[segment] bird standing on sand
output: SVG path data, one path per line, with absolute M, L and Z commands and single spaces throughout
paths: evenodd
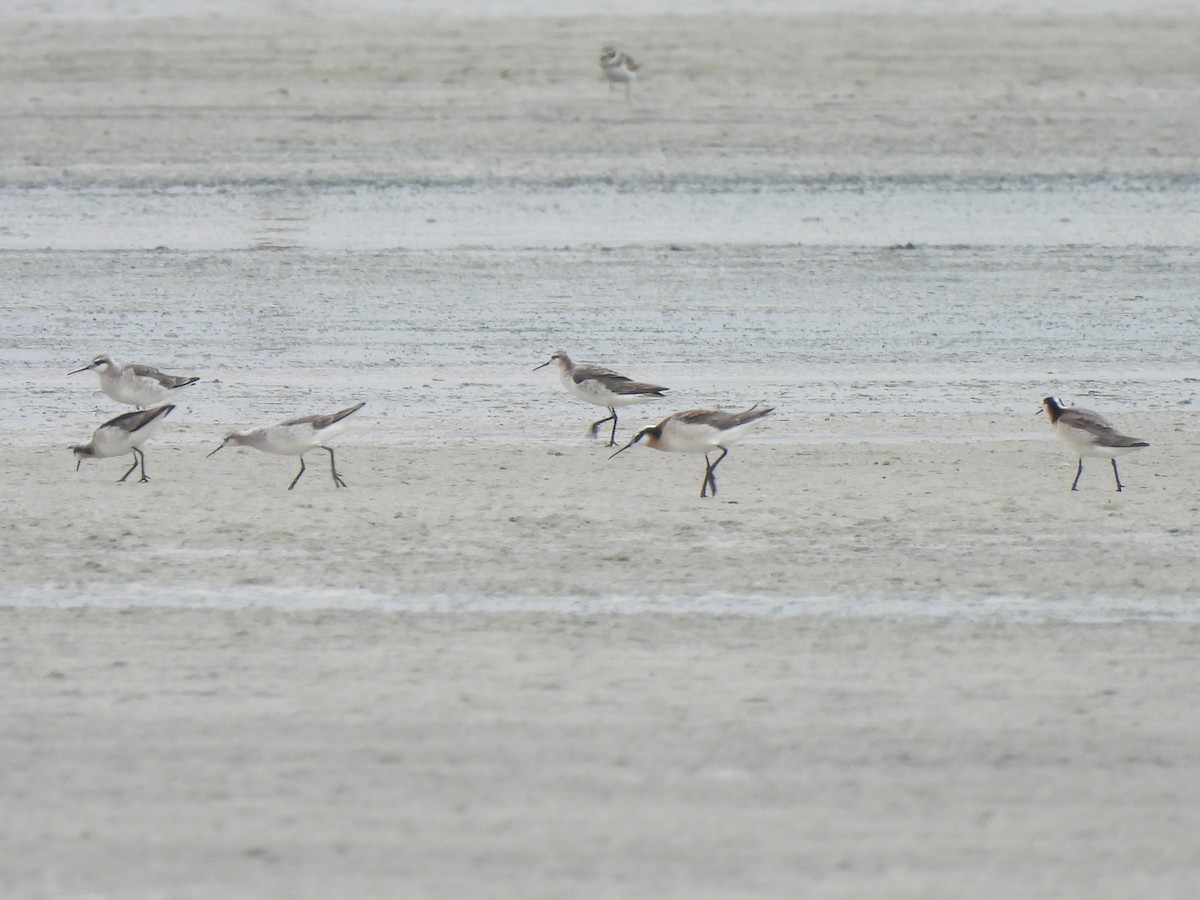
M 609 447 L 616 446 L 615 435 L 618 422 L 616 408 L 660 399 L 669 388 L 653 384 L 636 382 L 607 368 L 593 365 L 576 365 L 566 352 L 559 350 L 552 354 L 548 361 L 536 367 L 534 372 L 553 363 L 557 364 L 561 381 L 567 392 L 584 401 L 606 407 L 610 415 L 590 425 L 589 435 L 594 438 L 600 425 L 612 420 Z
M 228 434 L 221 445 L 206 456 L 210 457 L 226 446 L 249 446 L 264 452 L 281 455 L 292 455 L 300 457 L 301 466 L 299 472 L 289 485 L 288 490 L 292 490 L 305 471 L 304 454 L 310 450 L 319 447 L 330 454 L 331 472 L 336 487 L 347 486 L 336 469 L 334 451 L 327 444 L 345 428 L 344 420 L 365 405 L 365 401 L 328 415 L 314 415 L 295 418 L 276 424 Z
M 757 404 L 741 412 L 725 412 L 717 410 L 693 410 L 672 414 L 654 426 L 642 429 L 625 445 L 611 455 L 610 459 L 644 439 L 650 448 L 668 452 L 701 453 L 705 454 L 706 466 L 700 498 L 706 497 L 710 486 L 713 498 L 717 493 L 715 470 L 728 453 L 731 445 L 742 438 L 759 421 L 773 412 L 773 408 Z M 713 461 L 709 460 L 709 451 L 720 448 L 721 454 Z
M 132 451 L 134 459 L 133 464 L 117 482 L 123 482 L 141 464 L 141 474 L 139 482 L 144 483 L 150 480 L 145 471 L 145 454 L 139 448 L 153 433 L 169 413 L 175 409 L 174 405 L 167 404 L 158 407 L 126 413 L 109 420 L 96 429 L 90 442 L 70 447 L 77 459 L 77 472 L 83 460 L 89 458 L 110 458 Z
M 1043 406 L 1057 435 L 1067 444 L 1078 457 L 1078 466 L 1071 490 L 1077 490 L 1082 468 L 1084 456 L 1107 458 L 1111 460 L 1118 493 L 1124 489 L 1120 480 L 1115 457 L 1150 445 L 1146 441 L 1121 434 L 1105 417 L 1093 411 L 1077 407 L 1065 407 L 1057 397 L 1044 397 Z
M 624 83 L 626 100 L 630 98 L 630 87 L 632 82 L 637 76 L 637 72 L 641 67 L 631 57 L 611 46 L 604 46 L 602 50 L 599 60 L 602 71 L 609 83 L 610 94 L 617 83 Z
M 138 364 L 122 364 L 107 354 L 96 357 L 86 366 L 68 373 L 72 375 L 89 370 L 95 370 L 99 377 L 101 390 L 116 401 L 141 408 L 167 399 L 175 390 L 199 382 L 198 376 L 179 376 L 167 374 L 154 367 Z

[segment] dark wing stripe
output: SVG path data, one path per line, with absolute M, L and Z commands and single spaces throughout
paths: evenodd
M 1079 428 L 1094 433 L 1098 433 L 1108 431 L 1115 432 L 1115 429 L 1110 421 L 1100 414 L 1093 411 L 1081 408 L 1070 408 L 1062 411 L 1060 415 L 1059 420 L 1073 427 Z
M 692 410 L 674 415 L 675 419 L 684 423 L 706 425 L 723 430 L 757 420 L 770 414 L 774 408 L 756 406 L 743 411 L 734 413 L 716 410 Z
M 128 367 L 137 375 L 154 379 L 167 388 L 177 388 L 198 382 L 199 378 L 195 376 L 178 376 L 165 373 L 153 367 L 141 364 L 133 364 Z
M 604 367 L 592 365 L 576 365 L 572 373 L 573 380 L 578 384 L 586 380 L 610 378 L 630 380 L 613 370 Z
M 661 396 L 663 392 L 669 390 L 667 387 L 645 383 L 632 382 L 626 379 L 619 381 L 604 381 L 604 386 L 616 394 L 649 394 Z
M 305 424 L 311 424 L 315 430 L 321 430 L 347 417 L 360 409 L 365 405 L 365 400 L 353 406 L 331 414 L 299 417 L 280 423 L 285 426 Z
M 1127 447 L 1150 446 L 1145 441 L 1122 434 L 1103 416 L 1090 410 L 1078 408 L 1072 408 L 1063 411 L 1058 421 L 1068 426 L 1090 435 L 1093 443 L 1099 446 L 1116 448 Z
M 172 404 L 144 410 L 138 410 L 118 416 L 105 423 L 102 427 L 119 427 L 131 433 L 138 431 L 155 420 L 171 412 L 175 408 Z
M 768 415 L 773 411 L 773 407 L 763 407 L 755 406 L 743 411 L 735 413 L 725 413 L 721 414 L 721 427 L 726 428 L 732 427 L 755 421 Z
M 576 384 L 591 380 L 600 382 L 604 388 L 614 393 L 623 394 L 657 394 L 670 389 L 663 386 L 646 383 L 635 382 L 625 376 L 608 369 L 590 366 L 585 368 L 577 367 L 572 376 Z
M 700 409 L 687 411 L 676 414 L 672 417 L 677 421 L 688 424 L 707 425 L 714 427 L 719 427 L 719 423 L 722 417 L 729 414 L 714 410 L 706 410 Z

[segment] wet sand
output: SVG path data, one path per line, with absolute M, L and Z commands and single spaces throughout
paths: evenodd
M 0 190 L 21 213 L 5 224 L 1 407 L 17 428 L 1 461 L 3 558 L 0 895 L 23 898 L 503 896 L 1192 897 L 1200 880 L 1197 692 L 1197 505 L 1191 345 L 1194 237 L 1155 222 L 1153 191 L 1178 223 L 1195 193 L 1197 19 L 1040 16 L 425 20 L 222 17 L 4 23 L 0 112 L 20 139 L 0 145 Z M 871 190 L 873 181 L 930 190 L 1025 190 L 1034 242 L 924 247 L 922 228 L 896 238 L 917 247 L 854 249 L 853 221 L 834 249 L 625 247 L 621 237 L 557 251 L 545 234 L 526 251 L 452 246 L 436 252 L 307 250 L 295 196 L 428 184 L 465 193 L 510 190 L 658 191 Z M 681 406 L 772 400 L 781 410 L 720 466 L 718 499 L 700 501 L 701 458 L 632 450 L 616 459 L 581 435 L 594 414 L 527 370 L 566 338 L 671 381 L 672 401 L 623 415 L 622 433 Z M 114 347 L 207 376 L 146 450 L 151 483 L 114 485 L 126 460 L 91 461 L 77 474 L 65 447 L 120 410 L 65 372 Z M 204 458 L 224 430 L 337 406 L 363 391 L 369 404 L 337 447 L 346 490 L 334 489 L 320 453 L 294 492 L 295 461 L 239 450 Z M 258 225 L 228 243 L 161 250 L 128 222 L 130 203 L 227 191 L 261 205 Z M 1074 494 L 1074 465 L 1033 412 L 1042 390 L 1070 389 L 1153 446 L 1120 464 L 1127 491 L 1115 493 L 1106 460 L 1090 460 Z M 1085 210 L 1100 184 L 1108 216 L 1132 190 L 1145 214 L 1116 243 L 1055 244 L 1053 191 Z M 592 57 L 617 34 L 647 65 L 629 103 L 607 94 Z M 67 238 L 37 243 L 21 218 L 44 190 Z
M 1090 460 L 1079 494 L 1067 490 L 1074 464 L 1046 441 L 740 444 L 720 468 L 718 501 L 699 500 L 700 459 L 632 451 L 608 463 L 598 446 L 427 445 L 404 451 L 346 440 L 337 458 L 350 487 L 336 491 L 320 458 L 289 494 L 294 461 L 241 450 L 203 459 L 204 446 L 149 448 L 150 484 L 113 486 L 125 460 L 97 461 L 75 478 L 56 450 L 7 456 L 4 477 L 25 484 L 5 534 L 10 606 L 0 611 L 6 689 L 4 863 L 0 890 L 10 896 L 591 896 L 1063 897 L 1188 896 L 1197 882 L 1197 687 L 1197 505 L 1182 479 L 1195 434 L 1122 466 L 1127 491 L 1116 494 L 1106 462 Z M 1157 437 L 1170 423 L 1152 415 L 1129 423 Z
M 1195 701 L 1196 625 L 1036 623 L 639 615 L 438 615 L 250 610 L 7 610 L 0 612 L 6 683 L 4 860 L 0 888 L 11 897 L 629 896 L 1054 897 L 1189 896 L 1196 884 L 1197 724 L 1186 711 Z
M 1192 78 L 1198 19 L 1148 15 L 1141 4 L 1133 16 L 718 16 L 509 18 L 483 21 L 346 16 L 151 18 L 123 22 L 17 21 L 5 26 L 0 78 L 13 86 L 0 100 L 0 113 L 23 137 L 0 150 L 0 171 L 9 185 L 93 185 L 286 183 L 470 183 L 495 179 L 530 183 L 720 183 L 942 178 L 1190 176 L 1195 167 L 1200 101 Z M 595 62 L 605 41 L 617 41 L 644 64 L 630 103 L 609 92 Z
M 90 460 L 75 474 L 69 454 L 59 449 L 6 454 L 5 477 L 23 486 L 9 503 L 7 593 L 26 602 L 248 605 L 265 601 L 288 609 L 324 605 L 398 609 L 697 610 L 728 614 L 801 613 L 816 599 L 820 611 L 854 615 L 859 603 L 894 598 L 898 615 L 950 614 L 979 600 L 1047 601 L 1053 615 L 1084 620 L 1112 615 L 1196 617 L 1187 600 L 1200 591 L 1200 573 L 1192 563 L 1200 549 L 1200 513 L 1187 475 L 1198 437 L 1191 415 L 1131 416 L 1121 427 L 1152 439 L 1152 447 L 1120 461 L 1125 492 L 1117 494 L 1108 460 L 1087 460 L 1078 493 L 1069 491 L 1076 464 L 1049 434 L 1045 422 L 1031 415 L 1028 434 L 1007 436 L 1003 417 L 978 430 L 972 442 L 942 428 L 976 428 L 971 416 L 871 418 L 892 440 L 830 435 L 822 443 L 765 443 L 772 426 L 795 428 L 803 422 L 769 419 L 719 466 L 717 499 L 699 499 L 704 457 L 634 448 L 612 460 L 601 441 L 589 446 L 577 421 L 570 442 L 522 445 L 495 441 L 380 446 L 339 439 L 337 460 L 348 489 L 334 489 L 325 453 L 314 452 L 295 491 L 285 490 L 299 469 L 296 460 L 239 448 L 204 458 L 218 443 L 185 445 L 145 445 L 150 483 L 114 485 L 130 459 Z

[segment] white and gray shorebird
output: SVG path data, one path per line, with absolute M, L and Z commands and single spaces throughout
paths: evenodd
M 590 425 L 589 435 L 594 437 L 600 425 L 611 420 L 612 426 L 608 447 L 616 446 L 615 435 L 618 422 L 616 408 L 660 399 L 669 388 L 653 384 L 636 382 L 610 369 L 594 365 L 576 365 L 566 352 L 559 350 L 552 354 L 548 361 L 536 367 L 534 372 L 553 363 L 557 365 L 561 382 L 568 393 L 584 401 L 606 407 L 610 415 Z
M 198 376 L 182 376 L 167 374 L 151 366 L 139 364 L 122 364 L 109 355 L 98 355 L 86 366 L 68 373 L 72 375 L 89 370 L 95 371 L 99 377 L 101 390 L 117 402 L 143 407 L 165 400 L 180 388 L 196 383 L 200 380 Z
M 1088 409 L 1064 406 L 1057 397 L 1044 397 L 1043 406 L 1057 435 L 1069 446 L 1078 458 L 1078 468 L 1070 490 L 1077 491 L 1085 456 L 1111 459 L 1117 492 L 1124 490 L 1117 468 L 1116 457 L 1140 448 L 1149 447 L 1149 442 L 1122 434 L 1104 416 Z
M 625 97 L 629 99 L 631 83 L 637 78 L 637 73 L 641 67 L 630 57 L 613 46 L 606 46 L 602 48 L 599 61 L 602 72 L 609 83 L 610 94 L 616 84 L 621 83 L 625 84 Z
M 611 455 L 610 459 L 644 439 L 648 447 L 667 452 L 704 453 L 706 465 L 700 498 L 707 497 L 710 486 L 713 498 L 717 493 L 715 470 L 728 453 L 730 446 L 743 437 L 762 419 L 772 413 L 774 408 L 757 404 L 740 412 L 701 409 L 675 413 L 655 425 L 641 430 L 625 445 Z M 709 461 L 709 452 L 720 449 L 721 453 L 715 460 Z
M 336 469 L 334 450 L 327 444 L 343 430 L 347 418 L 365 405 L 365 401 L 327 415 L 314 415 L 295 418 L 273 425 L 260 427 L 228 434 L 221 445 L 206 455 L 210 457 L 226 446 L 248 446 L 264 452 L 280 455 L 299 456 L 301 465 L 299 471 L 287 489 L 292 490 L 305 471 L 304 453 L 319 447 L 329 452 L 332 477 L 336 487 L 345 487 L 346 483 Z
M 70 447 L 77 459 L 77 472 L 84 459 L 117 457 L 131 451 L 134 458 L 132 465 L 118 481 L 123 483 L 133 471 L 141 464 L 141 476 L 138 481 L 143 483 L 150 480 L 145 470 L 145 456 L 140 447 L 154 432 L 169 413 L 177 407 L 168 403 L 157 407 L 125 413 L 106 422 L 96 429 L 90 442 Z

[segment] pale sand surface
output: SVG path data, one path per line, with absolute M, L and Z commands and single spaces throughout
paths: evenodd
M 249 182 L 467 182 L 481 179 L 703 182 L 995 176 L 1195 175 L 1200 121 L 1194 50 L 1200 40 L 1200 19 L 1133 15 L 1072 18 L 963 16 L 662 17 L 462 20 L 269 18 L 7 23 L 0 40 L 0 115 L 23 139 L 0 144 L 0 173 L 9 185 L 115 185 Z M 595 60 L 605 41 L 618 41 L 644 63 L 631 103 L 609 96 Z
M 978 427 L 980 442 L 966 443 L 942 421 L 873 415 L 872 425 L 894 436 L 888 444 L 829 433 L 823 443 L 739 443 L 718 469 L 718 499 L 700 500 L 703 458 L 634 448 L 615 459 L 580 436 L 558 444 L 479 441 L 374 446 L 339 440 L 338 467 L 350 488 L 334 490 L 325 453 L 314 452 L 295 491 L 285 489 L 300 467 L 295 460 L 235 448 L 204 458 L 218 443 L 172 447 L 165 441 L 146 444 L 149 484 L 112 484 L 128 467 L 129 457 L 86 462 L 80 474 L 63 448 L 7 453 L 1 469 L 5 483 L 22 485 L 8 500 L 6 577 L 11 595 L 64 603 L 184 602 L 199 590 L 209 603 L 254 603 L 256 588 L 284 589 L 278 604 L 428 605 L 550 605 L 560 610 L 689 605 L 725 612 L 769 612 L 782 604 L 803 612 L 805 598 L 835 597 L 849 613 L 860 600 L 904 596 L 919 610 L 923 600 L 1013 598 L 1074 602 L 1069 617 L 1088 618 L 1089 604 L 1119 602 L 1132 616 L 1155 615 L 1200 591 L 1200 508 L 1186 474 L 1198 440 L 1192 414 L 1126 415 L 1121 427 L 1154 440 L 1152 448 L 1121 462 L 1126 492 L 1117 494 L 1107 460 L 1087 460 L 1079 493 L 1068 491 L 1076 466 L 1030 409 L 1028 435 L 1005 436 L 1003 416 L 989 426 L 964 416 L 947 416 L 964 429 Z M 579 436 L 591 410 L 581 405 L 568 433 Z M 764 423 L 763 438 L 773 425 L 804 430 L 795 418 Z
M 1106 462 L 1090 461 L 1080 493 L 1067 491 L 1073 467 L 1055 446 L 1034 440 L 740 445 L 722 466 L 718 501 L 698 500 L 699 459 L 634 450 L 615 460 L 585 442 L 526 446 L 478 442 L 406 449 L 345 441 L 338 463 L 351 487 L 335 492 L 320 458 L 290 494 L 294 461 L 238 450 L 204 460 L 204 445 L 148 447 L 151 484 L 113 486 L 125 460 L 97 461 L 76 477 L 58 449 L 5 455 L 3 482 L 22 484 L 4 539 L 11 606 L 0 613 L 5 678 L 3 892 L 14 897 L 640 896 L 1011 897 L 1189 897 L 1200 878 L 1197 686 L 1197 501 L 1179 478 L 1196 443 L 1173 419 L 1149 414 L 1128 423 L 1164 445 L 1125 463 L 1126 493 L 1113 492 Z M 883 427 L 939 427 L 883 417 Z
M 1200 889 L 1196 446 L 1193 365 L 1195 238 L 1176 224 L 1194 202 L 1200 97 L 1195 78 L 1196 18 L 931 16 L 532 18 L 489 21 L 236 16 L 206 3 L 202 19 L 6 21 L 0 32 L 0 112 L 13 139 L 0 143 L 4 283 L 0 407 L 13 429 L 0 462 L 4 583 L 0 620 L 0 896 L 22 898 L 517 896 L 1194 897 Z M 960 201 L 961 248 L 919 221 L 887 252 L 859 206 L 831 249 L 626 247 L 613 197 L 628 189 L 648 208 L 656 189 L 872 190 L 873 180 L 925 190 L 1024 190 L 1032 239 L 979 237 Z M 557 252 L 551 231 L 511 254 L 439 242 L 434 254 L 307 252 L 340 189 L 427 183 L 462 191 L 598 188 L 614 227 L 600 243 Z M 621 435 L 678 407 L 770 399 L 781 411 L 722 464 L 716 501 L 698 499 L 702 460 L 638 449 L 613 460 L 581 432 L 596 415 L 529 370 L 561 341 L 672 384 L 672 401 L 623 415 Z M 91 461 L 77 474 L 66 448 L 117 411 L 69 369 L 116 348 L 206 376 L 147 449 L 150 484 L 113 485 L 126 460 Z M 225 429 L 341 406 L 362 394 L 369 404 L 337 446 L 347 490 L 334 490 L 322 453 L 290 494 L 296 461 L 239 450 L 204 458 Z M 1115 494 L 1106 461 L 1088 461 L 1080 493 L 1068 491 L 1075 466 L 1034 413 L 1042 391 L 1063 389 L 1153 444 L 1121 465 L 1128 491 Z M 250 227 L 205 253 L 162 251 L 130 221 L 142 196 L 156 216 L 247 185 Z M 647 64 L 630 104 L 608 95 L 593 62 L 601 42 L 617 39 Z M 1136 220 L 1108 247 L 1095 226 L 1053 230 L 1094 203 L 1119 216 L 1122 190 L 1138 192 Z M 60 210 L 27 228 L 22 218 L 43 195 Z
M 1200 633 L 1195 625 L 1128 623 L 1117 626 L 675 616 L 437 615 L 191 610 L 7 610 L 0 612 L 5 690 L 1 892 L 7 897 L 742 897 L 1189 897 L 1196 889 L 1197 749 L 1195 662 Z

